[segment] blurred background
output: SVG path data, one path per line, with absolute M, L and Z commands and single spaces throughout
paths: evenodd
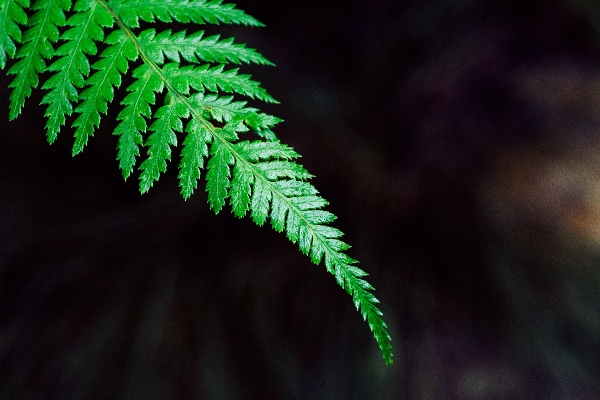
M 266 24 L 267 28 L 206 27 L 258 49 L 278 67 L 243 67 L 282 104 L 258 107 L 285 120 L 275 132 L 302 155 L 301 163 L 316 176 L 313 181 L 338 217 L 337 223 L 375 288 L 393 338 L 395 364 L 386 367 L 371 333 L 347 295 L 322 266 L 314 266 L 285 236 L 233 217 L 228 208 L 215 217 L 208 207 L 202 187 L 188 202 L 179 197 L 175 163 L 148 194 L 140 197 L 135 176 L 124 183 L 115 160 L 117 138 L 111 135 L 117 110 L 113 107 L 83 154 L 71 159 L 72 131 L 66 129 L 52 147 L 45 140 L 41 94 L 33 95 L 18 121 L 8 122 L 8 79 L 4 70 L 0 78 L 0 304 L 0 399 L 582 399 L 600 399 L 600 4 L 593 0 L 349 0 L 343 3 L 311 0 L 238 0 L 238 6 Z

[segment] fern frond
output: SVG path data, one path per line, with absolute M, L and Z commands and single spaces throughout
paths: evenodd
M 181 58 L 191 63 L 199 63 L 199 59 L 206 62 L 226 63 L 231 62 L 236 64 L 253 63 L 272 66 L 273 64 L 254 49 L 248 48 L 243 44 L 234 43 L 233 38 L 221 40 L 219 34 L 203 38 L 204 32 L 200 31 L 186 36 L 185 30 L 173 34 L 170 29 L 156 34 L 155 29 L 149 29 L 142 32 L 139 36 L 139 42 L 148 56 L 157 64 L 162 65 L 165 58 L 180 64 Z
M 279 103 L 274 99 L 260 85 L 258 82 L 252 80 L 249 75 L 239 74 L 237 69 L 224 70 L 223 64 L 211 67 L 207 64 L 198 67 L 190 66 L 181 67 L 178 63 L 169 63 L 164 66 L 163 70 L 167 80 L 174 86 L 177 91 L 183 94 L 188 94 L 191 89 L 202 92 L 206 90 L 217 93 L 220 90 L 227 93 L 235 93 L 271 103 Z
M 203 30 L 195 33 L 147 30 L 137 34 L 140 22 L 227 23 L 257 26 L 263 25 L 242 11 L 219 0 L 78 0 L 70 12 L 71 0 L 37 0 L 31 8 L 26 0 L 0 0 L 0 67 L 4 67 L 9 57 L 19 58 L 9 71 L 15 77 L 11 84 L 10 118 L 16 118 L 43 71 L 53 73 L 41 87 L 47 91 L 41 103 L 46 105 L 47 136 L 50 143 L 54 142 L 69 116 L 75 112 L 73 156 L 81 152 L 99 125 L 125 74 L 131 74 L 133 82 L 127 87 L 113 134 L 118 136 L 118 162 L 125 180 L 131 175 L 144 146 L 147 151 L 140 164 L 139 188 L 142 193 L 147 192 L 166 170 L 179 136 L 183 136 L 178 177 L 181 194 L 187 200 L 198 186 L 202 169 L 206 167 L 206 190 L 210 208 L 218 214 L 228 202 L 237 218 L 249 215 L 256 224 L 263 225 L 268 221 L 276 231 L 282 232 L 317 264 L 324 262 L 326 268 L 352 297 L 355 305 L 369 325 L 388 364 L 392 361 L 391 340 L 369 283 L 362 278 L 367 275 L 345 252 L 351 247 L 341 240 L 342 232 L 330 225 L 337 217 L 325 209 L 328 204 L 309 181 L 312 175 L 295 160 L 300 156 L 292 148 L 278 141 L 272 129 L 281 120 L 248 105 L 246 99 L 277 103 L 260 84 L 236 69 L 225 69 L 228 64 L 272 64 L 255 50 L 216 35 L 205 37 Z M 28 23 L 23 7 L 34 10 L 23 39 L 19 25 Z M 243 135 L 255 134 L 261 139 L 252 141 Z M 61 43 L 56 50 L 52 47 L 59 39 Z M 22 39 L 23 44 L 18 51 L 16 45 Z M 97 44 L 103 48 L 99 56 Z
M 15 56 L 21 59 L 9 69 L 8 74 L 16 75 L 14 79 L 9 85 L 13 89 L 10 96 L 10 111 L 9 118 L 14 119 L 19 115 L 26 99 L 31 95 L 32 89 L 38 86 L 39 82 L 38 74 L 44 72 L 46 68 L 45 59 L 50 59 L 55 52 L 51 43 L 57 42 L 59 35 L 58 27 L 66 25 L 65 11 L 71 8 L 71 0 L 37 0 L 31 7 L 35 12 L 28 22 L 28 29 L 24 32 L 23 43 Z
M 160 173 L 165 172 L 167 167 L 166 161 L 171 159 L 171 146 L 177 146 L 177 137 L 175 132 L 181 132 L 183 129 L 183 124 L 181 118 L 188 118 L 189 112 L 185 104 L 178 101 L 176 97 L 169 96 L 168 104 L 158 109 L 154 116 L 155 122 L 150 126 L 150 130 L 154 131 L 149 137 L 145 144 L 148 148 L 148 158 L 142 162 L 140 167 L 141 171 L 140 178 L 140 190 L 143 194 L 148 191 L 155 181 L 159 179 Z
M 211 118 L 218 122 L 230 122 L 236 116 L 243 116 L 245 124 L 263 138 L 270 141 L 276 141 L 277 139 L 271 128 L 282 120 L 276 117 L 266 114 L 258 112 L 256 108 L 246 107 L 246 101 L 233 101 L 233 96 L 219 96 L 215 94 L 204 94 L 200 92 L 189 97 L 189 103 L 196 109 L 203 110 L 202 116 L 207 119 Z
M 25 25 L 27 22 L 27 16 L 23 8 L 28 8 L 30 5 L 29 0 L 0 0 L 0 69 L 4 69 L 6 65 L 8 58 L 12 58 L 15 56 L 17 49 L 15 42 L 20 43 L 22 36 L 20 25 Z
M 284 178 L 297 179 L 302 180 L 311 178 L 313 176 L 301 166 L 293 162 L 285 161 L 269 161 L 256 164 L 256 168 L 269 180 L 275 181 Z
M 210 131 L 201 123 L 196 119 L 192 119 L 186 128 L 187 135 L 183 143 L 183 147 L 181 153 L 181 159 L 179 167 L 180 171 L 178 176 L 182 195 L 187 200 L 193 193 L 197 186 L 197 181 L 201 178 L 200 170 L 203 168 L 204 160 L 208 155 L 208 145 L 212 138 Z
M 121 87 L 121 74 L 126 73 L 128 69 L 128 62 L 137 59 L 137 51 L 135 47 L 127 38 L 123 31 L 117 30 L 108 35 L 104 42 L 110 45 L 101 54 L 101 59 L 91 66 L 97 71 L 89 77 L 86 82 L 87 87 L 79 97 L 82 101 L 74 111 L 79 114 L 72 126 L 77 128 L 75 132 L 75 141 L 72 153 L 76 155 L 82 151 L 88 140 L 100 123 L 100 113 L 107 114 L 107 102 L 112 102 L 114 95 L 114 87 Z
M 231 182 L 230 181 L 231 174 L 230 167 L 234 162 L 234 157 L 223 142 L 219 140 L 214 140 L 211 145 L 210 154 L 211 157 L 207 166 L 208 171 L 206 177 L 207 183 L 206 190 L 208 193 L 208 199 L 211 208 L 216 214 L 221 210 L 225 202 Z
M 103 27 L 109 27 L 113 25 L 113 19 L 110 13 L 95 0 L 78 0 L 74 8 L 75 13 L 67 20 L 66 25 L 72 27 L 61 35 L 61 39 L 67 42 L 57 49 L 53 56 L 60 58 L 48 67 L 47 71 L 57 72 L 43 84 L 42 88 L 49 90 L 40 103 L 48 105 L 45 115 L 48 119 L 46 126 L 48 141 L 53 144 L 61 127 L 66 122 L 66 115 L 71 115 L 73 110 L 72 102 L 79 100 L 78 88 L 84 87 L 85 79 L 90 74 L 90 65 L 86 55 L 94 55 L 98 51 L 95 42 L 104 40 Z
M 262 226 L 266 222 L 272 198 L 272 193 L 269 189 L 265 181 L 261 179 L 257 179 L 253 185 L 253 189 L 251 205 L 251 217 L 257 225 Z
M 233 96 L 224 96 L 220 97 L 215 94 L 204 94 L 200 92 L 189 97 L 190 104 L 195 108 L 203 111 L 202 116 L 207 119 L 213 119 L 218 122 L 230 122 L 235 116 L 246 115 L 259 111 L 257 109 L 246 107 L 247 102 L 243 101 L 233 101 Z
M 116 0 L 109 3 L 110 7 L 121 17 L 125 25 L 131 28 L 138 28 L 140 19 L 146 22 L 153 22 L 157 20 L 163 22 L 173 22 L 203 24 L 208 23 L 216 24 L 220 22 L 230 24 L 239 24 L 258 27 L 264 25 L 232 4 L 222 4 L 222 0 L 172 0 L 168 1 L 160 0 Z
M 244 154 L 245 159 L 251 162 L 256 162 L 260 160 L 279 159 L 291 160 L 300 157 L 300 155 L 287 145 L 277 142 L 268 142 L 256 141 L 252 142 L 246 141 L 242 141 L 234 144 L 234 151 L 240 154 Z
M 244 164 L 236 163 L 234 167 L 233 178 L 229 195 L 233 213 L 238 217 L 244 217 L 250 206 L 251 190 L 251 186 L 255 180 L 251 170 L 247 168 Z
M 130 175 L 136 162 L 136 158 L 140 155 L 139 147 L 143 142 L 142 132 L 146 132 L 147 126 L 145 118 L 150 118 L 152 114 L 151 107 L 156 101 L 155 93 L 161 93 L 164 87 L 164 83 L 159 76 L 150 67 L 144 64 L 135 69 L 132 74 L 137 80 L 126 89 L 130 92 L 120 104 L 126 105 L 116 118 L 121 121 L 115 129 L 114 134 L 119 136 L 118 151 L 117 159 L 124 178 L 127 179 Z
M 309 183 L 299 179 L 308 179 L 312 176 L 302 167 L 292 161 L 278 160 L 274 152 L 266 152 L 260 155 L 252 151 L 244 151 L 251 148 L 247 142 L 236 145 L 228 144 L 227 139 L 216 137 L 214 144 L 221 140 L 224 145 L 219 146 L 219 161 L 214 162 L 222 169 L 219 177 L 207 173 L 207 187 L 217 185 L 216 178 L 221 179 L 220 207 L 224 198 L 226 189 L 229 185 L 230 164 L 234 164 L 232 186 L 229 192 L 235 215 L 244 216 L 248 206 L 247 198 L 252 191 L 252 199 L 250 203 L 251 216 L 257 225 L 263 225 L 269 217 L 274 230 L 285 231 L 289 240 L 298 245 L 302 253 L 310 256 L 312 261 L 318 265 L 324 257 L 326 269 L 335 276 L 339 285 L 352 295 L 355 305 L 369 325 L 383 353 L 385 361 L 391 364 L 391 339 L 387 331 L 387 327 L 381 318 L 382 314 L 375 305 L 379 302 L 370 291 L 374 288 L 361 277 L 368 275 L 362 270 L 354 266 L 357 261 L 343 253 L 351 246 L 338 239 L 343 235 L 340 231 L 327 225 L 335 220 L 335 215 L 323 209 L 327 202 L 318 195 L 318 191 Z M 278 148 L 280 143 L 270 143 L 272 149 L 285 152 L 285 147 Z M 293 158 L 295 154 L 283 154 L 284 158 Z M 239 180 L 242 184 L 238 185 L 234 183 Z
M 277 141 L 278 139 L 275 134 L 271 129 L 275 125 L 283 121 L 283 120 L 273 116 L 263 113 L 254 113 L 247 116 L 244 122 L 261 137 L 266 140 L 271 141 Z

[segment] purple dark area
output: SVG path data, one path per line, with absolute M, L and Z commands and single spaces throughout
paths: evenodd
M 117 138 L 111 135 L 119 108 L 114 104 L 82 154 L 71 158 L 73 129 L 65 128 L 51 147 L 46 141 L 39 88 L 16 121 L 8 121 L 9 82 L 5 69 L 0 77 L 0 399 L 221 399 L 592 400 L 600 398 L 600 7 L 592 0 L 461 0 L 352 0 L 340 2 L 301 0 L 239 0 L 236 5 L 267 25 L 263 28 L 206 26 L 207 33 L 219 32 L 257 49 L 278 66 L 242 66 L 282 104 L 254 106 L 286 120 L 275 128 L 278 137 L 302 154 L 301 163 L 316 177 L 312 180 L 339 219 L 335 223 L 352 247 L 349 252 L 368 273 L 393 338 L 395 364 L 386 367 L 366 323 L 323 265 L 316 266 L 282 235 L 231 214 L 229 206 L 215 217 L 207 205 L 203 180 L 192 199 L 184 202 L 177 190 L 178 149 L 161 180 L 143 197 L 137 190 L 137 174 L 124 182 L 115 160 Z

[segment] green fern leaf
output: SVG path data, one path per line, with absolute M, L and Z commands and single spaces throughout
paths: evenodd
M 8 58 L 12 58 L 15 56 L 17 49 L 15 42 L 21 42 L 22 34 L 19 24 L 24 26 L 27 22 L 27 16 L 22 7 L 28 8 L 30 5 L 29 0 L 0 0 L 0 69 L 4 69 L 6 65 Z
M 199 92 L 194 94 L 188 99 L 189 103 L 197 109 L 202 111 L 201 115 L 207 119 L 213 119 L 218 122 L 231 122 L 234 117 L 242 117 L 241 120 L 250 128 L 260 136 L 270 141 L 276 141 L 277 139 L 271 128 L 282 120 L 276 117 L 262 113 L 257 112 L 257 109 L 245 106 L 247 102 L 241 101 L 233 101 L 233 96 L 219 96 L 215 94 L 206 94 Z
M 186 128 L 187 135 L 183 143 L 183 147 L 181 153 L 181 159 L 179 167 L 180 171 L 178 177 L 182 195 L 186 200 L 192 195 L 197 186 L 197 181 L 201 178 L 200 170 L 203 168 L 204 160 L 208 155 L 208 148 L 207 144 L 211 141 L 212 137 L 209 130 L 195 119 L 192 119 Z
M 157 20 L 163 22 L 171 22 L 175 21 L 183 23 L 187 23 L 192 22 L 197 24 L 210 23 L 217 24 L 220 22 L 232 24 L 240 24 L 248 26 L 262 26 L 264 25 L 241 10 L 237 9 L 231 4 L 222 4 L 222 0 L 172 0 L 168 1 L 160 0 L 116 0 L 109 3 L 111 7 L 122 19 L 125 25 L 130 28 L 138 28 L 140 19 L 146 22 L 154 22 Z
M 299 214 L 291 212 L 293 210 L 289 210 L 287 214 L 287 221 L 285 227 L 285 231 L 288 238 L 292 243 L 296 243 L 298 241 L 300 234 L 301 218 Z M 304 248 L 301 250 L 306 251 L 306 249 Z
M 271 210 L 271 224 L 274 230 L 278 232 L 282 232 L 285 228 L 285 224 L 289 207 L 287 203 L 280 196 L 276 196 L 276 197 L 272 199 Z
M 278 181 L 273 184 L 275 190 L 282 195 L 287 197 L 298 196 L 315 195 L 319 193 L 310 183 L 306 182 L 291 180 L 281 180 L 283 181 Z
M 220 211 L 225 203 L 228 192 L 230 186 L 231 166 L 235 161 L 226 144 L 218 140 L 214 140 L 211 146 L 210 153 L 211 157 L 207 165 L 208 171 L 206 176 L 208 197 L 211 209 L 216 213 Z
M 232 101 L 234 96 L 224 96 L 220 97 L 215 94 L 204 94 L 200 92 L 189 97 L 189 103 L 197 109 L 202 110 L 202 117 L 206 119 L 213 119 L 218 122 L 230 122 L 237 116 L 244 115 L 248 115 L 257 111 L 257 109 L 246 107 L 245 108 L 246 102 L 242 101 Z
M 321 209 L 329 204 L 327 201 L 319 196 L 304 196 L 302 197 L 298 197 L 292 198 L 292 204 L 301 210 Z
M 279 159 L 284 159 L 288 160 L 300 157 L 300 155 L 287 145 L 276 142 L 266 142 L 256 141 L 252 142 L 246 141 L 242 141 L 234 144 L 234 150 L 250 162 L 256 162 L 260 160 Z
M 311 178 L 313 176 L 301 166 L 293 162 L 285 161 L 271 161 L 269 162 L 264 162 L 256 165 L 257 170 L 261 172 L 268 180 L 275 181 L 284 178 L 298 179 L 303 180 Z
M 261 137 L 267 140 L 272 141 L 276 141 L 278 140 L 275 133 L 270 129 L 275 125 L 283 121 L 283 120 L 273 116 L 267 114 L 261 113 L 252 113 L 246 117 L 245 123 L 257 133 Z
M 251 63 L 270 65 L 274 65 L 254 49 L 246 48 L 244 44 L 235 44 L 233 38 L 221 40 L 219 34 L 203 38 L 204 32 L 200 31 L 187 36 L 185 30 L 172 34 L 170 29 L 157 34 L 154 29 L 149 29 L 142 32 L 139 36 L 139 42 L 151 60 L 160 65 L 164 63 L 166 58 L 175 63 L 181 63 L 181 58 L 191 63 L 199 63 L 199 59 L 207 62 L 226 63 L 231 62 L 236 64 Z
M 49 104 L 45 115 L 49 118 L 46 125 L 48 141 L 53 143 L 66 119 L 66 115 L 71 115 L 73 110 L 72 102 L 79 100 L 78 88 L 84 87 L 85 79 L 90 72 L 90 66 L 87 56 L 96 54 L 97 48 L 94 42 L 104 40 L 103 27 L 110 27 L 114 23 L 111 14 L 95 0 L 78 0 L 73 9 L 78 12 L 68 19 L 66 25 L 73 27 L 62 34 L 61 39 L 67 42 L 55 51 L 54 57 L 59 56 L 61 57 L 48 67 L 48 71 L 58 72 L 45 82 L 42 88 L 49 90 L 42 100 L 42 104 Z
M 267 185 L 264 180 L 260 179 L 256 179 L 254 184 L 253 191 L 251 206 L 251 216 L 255 223 L 261 226 L 264 224 L 268 217 L 269 211 L 269 205 L 272 198 L 272 193 Z
M 137 68 L 133 72 L 133 77 L 138 79 L 126 89 L 130 92 L 125 98 L 121 104 L 125 106 L 116 119 L 122 121 L 115 129 L 114 134 L 119 136 L 118 151 L 117 159 L 119 160 L 119 166 L 125 179 L 129 177 L 136 162 L 136 157 L 140 156 L 139 147 L 143 142 L 142 132 L 146 133 L 147 127 L 145 118 L 150 118 L 152 114 L 151 107 L 156 101 L 155 94 L 163 91 L 164 83 L 156 73 L 148 66 L 144 64 Z
M 234 171 L 230 194 L 230 199 L 233 213 L 238 217 L 244 217 L 250 206 L 251 185 L 254 180 L 254 176 L 251 170 L 241 163 L 236 163 L 234 167 Z
M 149 157 L 143 161 L 140 167 L 142 171 L 140 175 L 140 190 L 143 194 L 148 191 L 155 181 L 159 179 L 161 173 L 166 171 L 167 166 L 166 161 L 171 160 L 171 146 L 177 146 L 177 137 L 175 133 L 183 131 L 183 124 L 180 118 L 188 118 L 189 112 L 186 106 L 178 101 L 169 95 L 170 103 L 158 109 L 154 116 L 155 120 L 149 129 L 155 131 L 150 135 L 145 145 L 149 147 L 148 151 Z
M 104 42 L 110 45 L 101 54 L 101 59 L 92 65 L 96 72 L 90 76 L 86 82 L 87 88 L 79 96 L 82 101 L 74 111 L 80 114 L 72 125 L 77 128 L 75 132 L 75 142 L 73 148 L 73 155 L 80 153 L 93 133 L 100 123 L 100 113 L 107 114 L 107 102 L 112 102 L 114 95 L 114 87 L 120 87 L 122 73 L 126 73 L 128 69 L 128 62 L 137 59 L 137 51 L 135 47 L 127 38 L 123 31 L 117 30 L 108 35 Z
M 308 181 L 313 176 L 294 160 L 300 156 L 290 147 L 279 143 L 272 129 L 281 119 L 261 112 L 238 98 L 243 97 L 273 103 L 277 103 L 259 84 L 236 69 L 226 69 L 225 64 L 272 64 L 255 50 L 216 35 L 205 37 L 203 30 L 195 33 L 147 30 L 136 34 L 141 22 L 228 23 L 258 26 L 262 24 L 230 4 L 217 0 L 79 0 L 70 12 L 70 0 L 37 0 L 31 8 L 26 0 L 0 0 L 0 67 L 4 67 L 9 57 L 19 58 L 8 72 L 15 77 L 11 84 L 10 118 L 16 118 L 38 81 L 40 72 L 54 73 L 44 82 L 48 140 L 52 143 L 70 115 L 75 111 L 73 155 L 81 152 L 99 124 L 131 63 L 138 63 L 130 74 L 134 80 L 126 90 L 114 135 L 118 136 L 118 162 L 124 178 L 130 177 L 140 155 L 140 146 L 146 147 L 147 153 L 140 165 L 140 192 L 146 193 L 165 171 L 186 124 L 178 175 L 181 194 L 187 200 L 196 189 L 206 159 L 206 187 L 210 208 L 217 214 L 229 199 L 234 215 L 241 218 L 249 213 L 255 224 L 264 225 L 269 219 L 275 231 L 282 232 L 317 264 L 324 261 L 325 268 L 350 295 L 375 336 L 386 362 L 391 363 L 391 340 L 369 283 L 362 278 L 367 274 L 355 265 L 357 261 L 343 253 L 351 247 L 341 240 L 342 232 L 329 225 L 337 217 L 324 209 L 328 204 Z M 249 141 L 243 136 L 254 132 L 261 140 Z M 34 11 L 29 23 L 23 8 Z M 164 103 L 157 105 L 157 95 L 164 93 Z M 19 26 L 28 23 L 23 39 Z M 101 43 L 103 50 L 99 56 L 96 43 Z M 63 43 L 55 50 L 53 46 L 59 39 Z M 144 140 L 149 125 L 150 135 Z
M 163 69 L 166 78 L 174 87 L 179 93 L 186 94 L 190 93 L 190 88 L 202 92 L 206 90 L 217 93 L 219 89 L 227 93 L 236 93 L 261 100 L 271 103 L 277 103 L 260 85 L 258 82 L 251 80 L 249 75 L 241 75 L 237 73 L 238 69 L 233 69 L 225 71 L 223 65 L 212 67 L 206 64 L 198 67 L 191 66 L 181 67 L 176 63 L 166 64 Z
M 59 35 L 58 27 L 66 25 L 66 19 L 64 11 L 70 9 L 71 5 L 70 0 L 37 0 L 30 9 L 36 11 L 28 22 L 29 28 L 24 32 L 23 43 L 15 56 L 21 59 L 9 69 L 8 74 L 17 75 L 8 87 L 13 88 L 10 97 L 10 111 L 9 118 L 14 119 L 19 115 L 26 99 L 31 95 L 32 89 L 37 87 L 39 83 L 38 75 L 46 70 L 46 64 L 44 60 L 52 57 L 54 50 L 51 43 L 57 42 Z

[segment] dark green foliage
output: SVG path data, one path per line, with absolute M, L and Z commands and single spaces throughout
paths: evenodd
M 248 214 L 260 226 L 269 220 L 276 231 L 282 232 L 318 265 L 324 259 L 326 268 L 349 294 L 374 333 L 387 363 L 392 362 L 390 337 L 370 285 L 362 278 L 367 274 L 354 265 L 356 261 L 343 253 L 351 247 L 340 240 L 342 232 L 328 225 L 335 220 L 335 215 L 322 209 L 328 204 L 308 181 L 313 176 L 293 160 L 300 156 L 289 147 L 279 142 L 271 128 L 281 120 L 246 105 L 246 101 L 236 100 L 237 95 L 267 102 L 276 102 L 258 83 L 225 63 L 273 65 L 255 50 L 216 35 L 205 37 L 203 30 L 194 33 L 147 30 L 136 32 L 141 22 L 226 23 L 258 26 L 262 24 L 235 7 L 217 0 L 79 0 L 72 6 L 68 0 L 38 0 L 32 6 L 26 0 L 0 0 L 0 68 L 6 67 L 8 58 L 17 58 L 7 73 L 15 76 L 11 84 L 10 119 L 19 115 L 26 99 L 39 84 L 38 74 L 49 71 L 51 75 L 41 86 L 46 92 L 42 102 L 46 108 L 48 142 L 52 143 L 73 113 L 74 140 L 73 155 L 81 152 L 99 124 L 122 81 L 122 75 L 132 70 L 133 83 L 127 88 L 114 134 L 118 136 L 118 161 L 124 178 L 130 177 L 142 154 L 147 155 L 139 164 L 141 193 L 147 192 L 166 170 L 179 137 L 183 137 L 178 176 L 181 195 L 187 199 L 192 195 L 201 176 L 201 170 L 206 166 L 206 189 L 211 209 L 218 214 L 228 201 L 235 216 L 242 217 Z M 250 140 L 243 135 L 258 134 L 258 140 Z

